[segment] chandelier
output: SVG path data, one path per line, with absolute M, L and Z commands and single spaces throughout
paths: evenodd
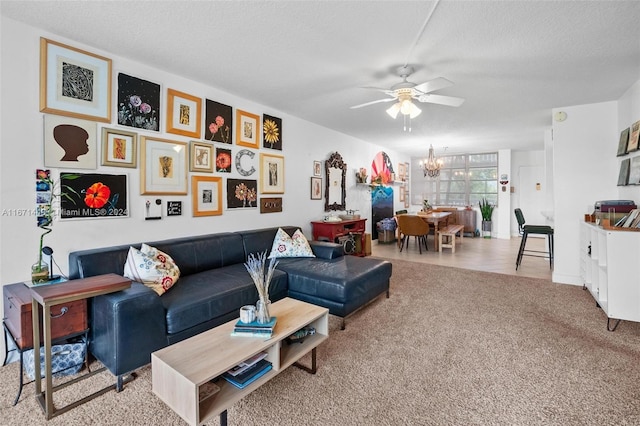
M 428 156 L 425 160 L 420 160 L 419 165 L 423 168 L 424 177 L 428 176 L 432 178 L 439 176 L 441 167 L 443 166 L 443 160 L 435 158 L 434 150 L 432 145 L 430 145 Z

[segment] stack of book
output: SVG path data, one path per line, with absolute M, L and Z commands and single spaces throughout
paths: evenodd
M 272 369 L 272 364 L 266 360 L 267 352 L 262 352 L 223 373 L 222 377 L 231 384 L 241 389 L 245 387 L 259 378 Z
M 239 320 L 235 324 L 233 332 L 231 334 L 232 336 L 255 337 L 259 337 L 267 339 L 271 338 L 277 319 L 274 315 L 268 323 L 259 323 L 255 321 L 249 323 L 245 323 Z

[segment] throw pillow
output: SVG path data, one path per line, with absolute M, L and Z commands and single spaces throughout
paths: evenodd
M 155 291 L 158 295 L 162 295 L 172 287 L 177 281 L 180 275 L 180 271 L 178 267 L 170 256 L 154 247 L 143 244 L 140 250 L 130 246 L 124 269 L 124 276 L 131 279 L 142 283 Z
M 298 229 L 291 237 L 283 230 L 279 228 L 276 234 L 269 257 L 270 258 L 301 257 L 315 257 L 311 248 L 304 234 Z

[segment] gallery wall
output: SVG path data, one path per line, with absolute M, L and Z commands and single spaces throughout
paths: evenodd
M 53 232 L 45 237 L 45 244 L 53 248 L 55 260 L 64 274 L 68 271 L 67 256 L 70 251 L 111 245 L 153 241 L 174 237 L 284 225 L 298 225 L 309 238 L 311 234 L 310 221 L 324 217 L 324 200 L 311 200 L 310 189 L 314 161 L 324 161 L 333 152 L 339 152 L 347 164 L 346 183 L 346 209 L 358 211 L 367 220 L 367 230 L 371 230 L 371 202 L 368 188 L 355 183 L 355 172 L 361 167 L 370 168 L 374 155 L 385 150 L 393 163 L 408 162 L 409 158 L 400 154 L 297 118 L 253 101 L 235 96 L 211 85 L 193 81 L 118 56 L 118 52 L 105 52 L 83 44 L 81 40 L 68 40 L 9 19 L 2 17 L 1 40 L 1 107 L 0 180 L 0 232 L 0 282 L 6 284 L 27 279 L 31 265 L 36 261 L 41 230 L 36 225 L 36 218 L 29 211 L 35 207 L 35 171 L 44 167 L 43 152 L 43 113 L 39 111 L 40 37 L 46 38 L 109 58 L 113 61 L 112 94 L 112 119 L 110 124 L 98 123 L 98 133 L 105 127 L 134 131 L 140 136 L 154 137 L 187 143 L 195 139 L 167 133 L 163 124 L 159 133 L 119 126 L 116 122 L 117 76 L 120 72 L 161 84 L 161 94 L 163 105 L 169 88 L 202 98 L 216 101 L 257 115 L 268 114 L 282 119 L 282 152 L 261 148 L 255 151 L 257 159 L 260 153 L 278 154 L 284 157 L 284 194 L 266 194 L 270 197 L 282 197 L 283 210 L 278 213 L 260 213 L 259 208 L 228 210 L 223 196 L 222 215 L 193 218 L 190 175 L 214 176 L 240 178 L 234 166 L 230 174 L 189 173 L 187 195 L 140 195 L 140 168 L 130 169 L 97 165 L 97 170 L 81 170 L 85 172 L 127 175 L 129 198 L 129 216 L 122 218 L 104 218 L 54 221 Z M 145 220 L 145 201 L 160 199 L 164 208 L 167 201 L 182 201 L 182 216 L 164 217 L 160 220 Z M 80 170 L 50 168 L 55 178 L 62 172 L 76 172 Z M 234 154 L 241 148 L 233 144 L 231 148 Z M 395 203 L 399 203 L 398 191 L 394 192 Z

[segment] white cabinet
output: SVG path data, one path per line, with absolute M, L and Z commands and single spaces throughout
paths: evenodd
M 586 222 L 581 224 L 580 263 L 580 271 L 584 286 L 588 289 L 598 304 L 608 317 L 607 328 L 613 331 L 620 320 L 640 322 L 640 232 L 612 230 L 605 229 Z

